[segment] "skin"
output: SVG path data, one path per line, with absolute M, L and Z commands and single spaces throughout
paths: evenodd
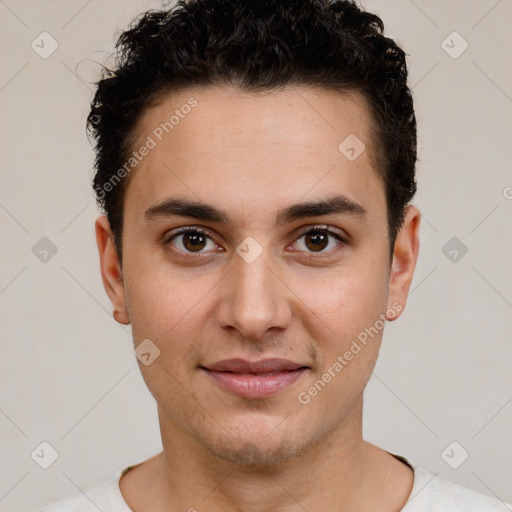
M 161 103 L 146 110 L 139 123 L 134 148 L 143 144 L 154 129 L 192 96 L 199 103 L 135 168 L 125 193 L 122 269 L 105 215 L 95 221 L 103 282 L 118 322 L 132 325 L 135 346 L 149 338 L 161 353 L 148 367 L 138 362 L 143 376 L 157 403 L 163 451 L 121 477 L 120 488 L 127 503 L 136 512 L 145 510 L 274 511 L 398 511 L 405 505 L 413 485 L 413 471 L 390 454 L 362 439 L 362 396 L 379 352 L 383 329 L 306 404 L 298 402 L 298 394 L 309 389 L 365 329 L 375 325 L 380 315 L 398 318 L 404 308 L 418 254 L 419 210 L 410 205 L 390 259 L 384 185 L 375 168 L 374 145 L 370 135 L 371 119 L 364 100 L 357 94 L 342 94 L 311 87 L 293 87 L 256 95 L 225 86 L 182 90 L 168 95 Z M 294 384 L 272 396 L 259 399 L 242 398 L 223 391 L 200 366 L 236 356 L 246 359 L 286 358 L 310 367 Z M 340 193 L 366 210 L 364 216 L 347 213 L 310 216 L 275 226 L 276 212 L 296 203 L 321 200 Z M 170 197 L 202 201 L 226 211 L 230 224 L 173 215 L 145 221 L 145 210 Z M 200 254 L 190 251 L 190 239 L 182 235 L 168 241 L 177 228 L 190 225 L 209 232 Z M 337 148 L 349 134 L 355 134 L 367 148 L 355 161 L 349 161 Z M 345 243 L 330 235 L 325 247 L 303 234 L 318 224 L 345 236 Z M 263 252 L 249 264 L 235 250 L 246 237 L 254 237 Z

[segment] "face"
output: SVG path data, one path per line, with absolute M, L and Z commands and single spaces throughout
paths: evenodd
M 403 309 L 417 254 L 418 211 L 410 206 L 390 261 L 384 185 L 374 166 L 370 116 L 362 97 L 300 86 L 257 95 L 221 87 L 188 89 L 174 94 L 147 110 L 139 123 L 135 148 L 148 147 L 132 175 L 125 194 L 122 272 L 103 215 L 96 225 L 103 280 L 119 322 L 131 323 L 135 345 L 144 347 L 145 363 L 139 362 L 141 372 L 158 405 L 162 435 L 181 437 L 210 455 L 245 464 L 273 464 L 303 452 L 334 434 L 359 431 L 363 391 L 376 361 L 385 321 L 397 318 Z

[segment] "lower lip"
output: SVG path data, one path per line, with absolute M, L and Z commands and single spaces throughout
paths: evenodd
M 230 393 L 243 398 L 255 399 L 264 398 L 273 395 L 290 386 L 299 379 L 306 370 L 305 368 L 295 370 L 281 371 L 269 374 L 246 374 L 215 371 L 205 369 L 208 374 L 217 381 L 221 388 Z

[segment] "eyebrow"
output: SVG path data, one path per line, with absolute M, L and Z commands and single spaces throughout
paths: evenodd
M 279 211 L 276 216 L 275 227 L 297 220 L 308 217 L 315 217 L 334 214 L 351 216 L 363 218 L 368 212 L 359 204 L 341 193 L 323 200 L 306 202 L 295 204 Z M 170 198 L 148 208 L 145 212 L 144 217 L 146 221 L 175 216 L 194 218 L 198 220 L 230 224 L 229 214 L 215 206 L 200 201 L 196 201 L 180 198 Z

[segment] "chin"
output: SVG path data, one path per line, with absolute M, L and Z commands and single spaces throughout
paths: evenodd
M 319 436 L 312 433 L 310 438 L 303 429 L 295 431 L 292 424 L 283 429 L 284 424 L 266 424 L 260 419 L 259 428 L 254 428 L 254 424 L 250 426 L 240 424 L 229 430 L 217 430 L 217 435 L 213 435 L 213 430 L 196 432 L 196 440 L 213 456 L 240 466 L 240 470 L 246 468 L 252 471 L 268 471 L 305 452 L 317 442 Z
M 286 462 L 303 451 L 304 447 L 300 446 L 289 441 L 276 445 L 271 446 L 262 439 L 258 441 L 241 441 L 237 444 L 233 439 L 229 438 L 212 446 L 206 446 L 212 454 L 227 461 L 251 470 L 252 471 L 268 471 L 270 468 L 275 467 Z

